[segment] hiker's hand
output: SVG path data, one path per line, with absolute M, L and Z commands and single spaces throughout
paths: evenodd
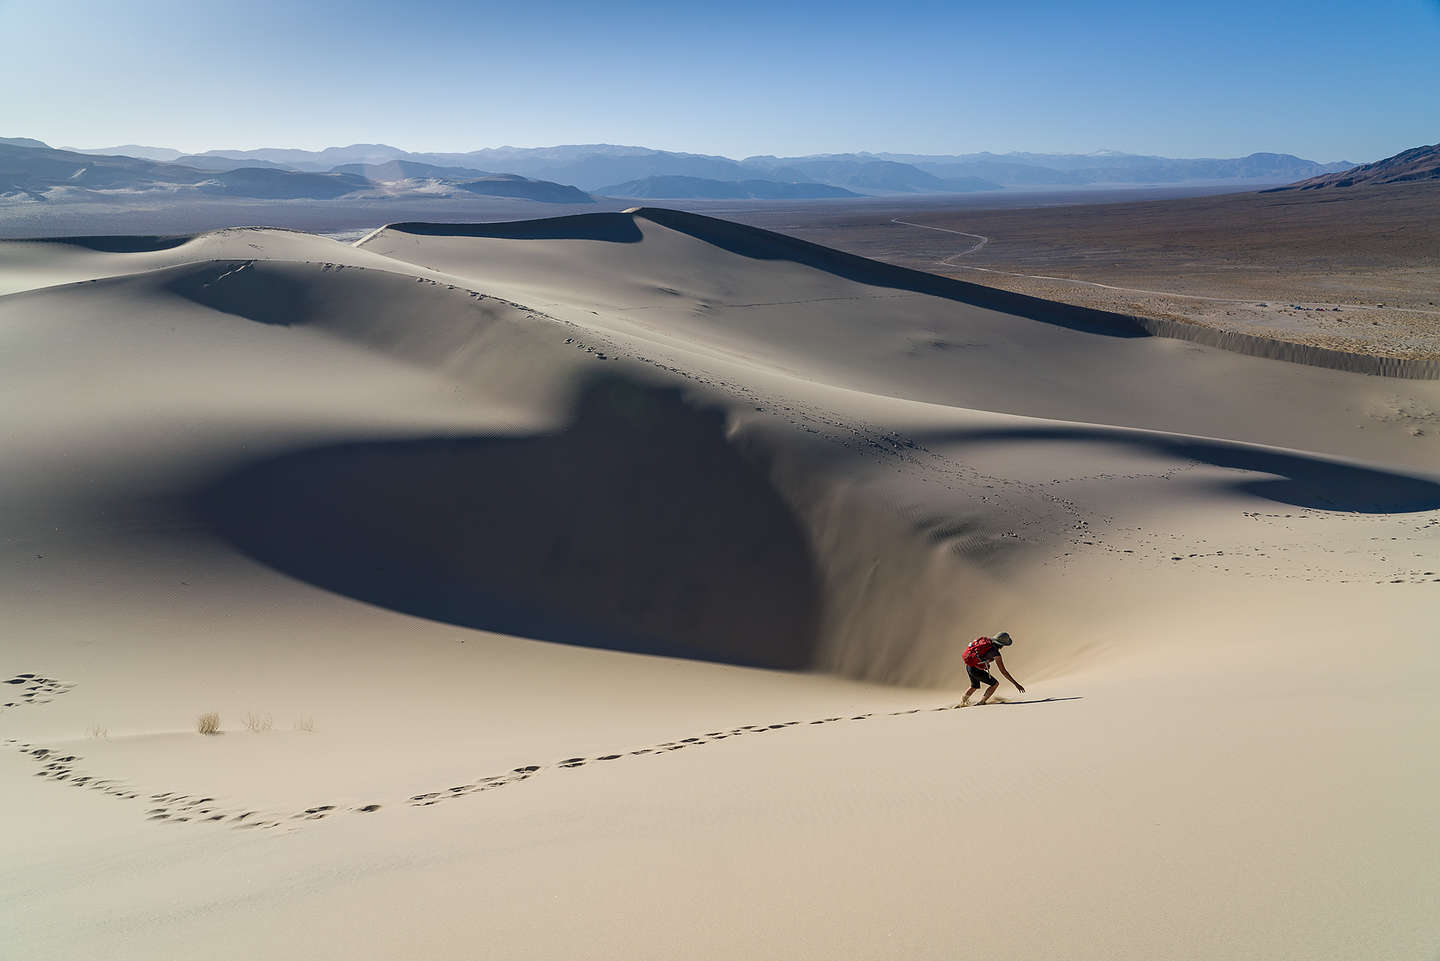
M 1022 686 L 1016 683 L 1016 687 L 1019 693 L 1026 693 L 1026 689 Z

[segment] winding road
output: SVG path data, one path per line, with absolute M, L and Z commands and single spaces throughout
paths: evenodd
M 1249 299 L 1225 298 L 1168 291 L 1126 287 L 1051 275 L 1036 275 L 963 264 L 953 263 L 956 259 L 974 254 L 986 246 L 991 238 L 977 234 L 929 225 L 925 225 L 892 218 L 891 223 L 974 238 L 979 241 L 964 250 L 939 260 L 937 264 L 954 268 L 1029 279 L 1043 280 L 1115 291 L 1210 302 L 1268 307 L 1271 303 L 1253 298 Z M 1440 311 L 1414 308 L 1351 304 L 1285 301 L 1280 307 L 1315 309 L 1386 310 L 1440 317 Z

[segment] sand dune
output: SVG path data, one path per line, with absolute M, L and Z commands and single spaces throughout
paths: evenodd
M 1440 568 L 1440 383 L 1361 375 L 1158 337 L 1121 319 L 934 278 L 708 218 L 650 208 L 510 224 L 391 224 L 352 246 L 285 230 L 230 230 L 196 236 L 0 243 L 1 599 L 7 618 L 0 731 L 7 837 L 0 900 L 7 940 L 26 957 L 312 956 L 855 957 L 1418 957 L 1433 946 L 1437 847 L 1427 802 L 1439 786 L 1433 633 Z M 1001 708 L 958 710 L 964 642 L 1004 627 L 1018 639 L 1007 660 L 1029 692 Z M 194 733 L 204 711 L 220 714 L 221 736 Z

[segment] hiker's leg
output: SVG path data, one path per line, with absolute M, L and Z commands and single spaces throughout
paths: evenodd
M 982 705 L 987 703 L 991 697 L 997 690 L 999 685 L 997 680 L 997 682 L 989 686 L 984 694 L 978 703 L 978 704 Z
M 967 691 L 962 698 L 961 706 L 968 706 L 969 699 L 971 698 L 978 689 L 978 687 L 971 686 Z

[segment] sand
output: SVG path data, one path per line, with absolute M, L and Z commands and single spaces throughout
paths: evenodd
M 940 295 L 901 271 L 831 258 L 765 233 L 691 215 L 645 209 L 508 225 L 387 227 L 350 246 L 299 232 L 233 229 L 170 244 L 0 243 L 1 607 L 6 613 L 0 722 L 0 918 L 8 950 L 23 958 L 585 957 L 590 958 L 1420 958 L 1436 949 L 1436 617 L 1440 607 L 1440 384 L 1319 369 Z M 1017 639 L 1005 660 L 1028 693 L 961 710 L 963 644 L 1003 628 Z M 195 733 L 206 711 L 218 712 L 222 734 Z
M 1153 200 L 1138 192 L 1090 198 L 1071 194 L 1041 204 L 1035 196 L 956 203 L 935 198 L 735 212 L 733 218 L 869 257 L 1000 289 L 1181 325 L 1195 337 L 1220 333 L 1259 336 L 1275 342 L 1393 359 L 1435 377 L 1440 368 L 1440 181 L 1309 191 L 1267 191 Z

